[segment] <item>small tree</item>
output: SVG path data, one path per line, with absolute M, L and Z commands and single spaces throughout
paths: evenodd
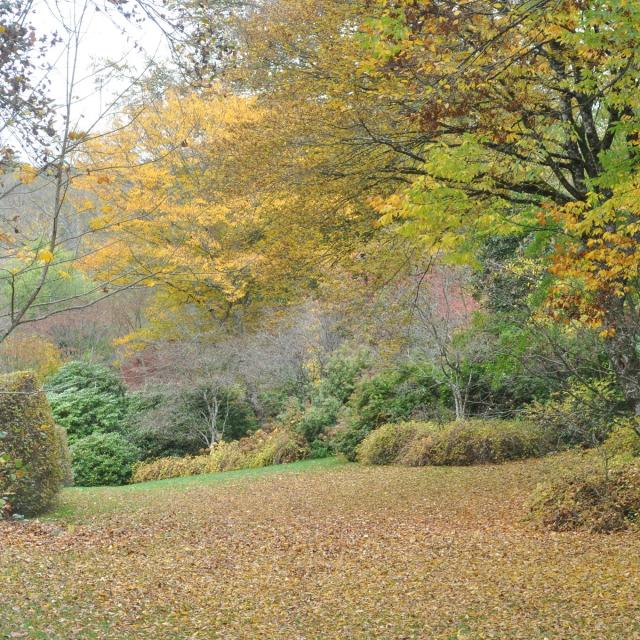
M 434 374 L 450 391 L 453 397 L 456 419 L 461 420 L 468 416 L 468 404 L 474 376 L 469 364 L 479 359 L 486 349 L 482 341 L 464 334 L 464 329 L 468 328 L 473 313 L 477 305 L 466 289 L 467 280 L 465 272 L 450 268 L 434 268 L 422 276 L 414 300 L 414 319 L 410 326 L 412 351 L 419 359 L 426 360 L 433 365 Z

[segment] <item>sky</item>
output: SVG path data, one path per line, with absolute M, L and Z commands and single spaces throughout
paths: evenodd
M 65 41 L 48 52 L 48 61 L 53 67 L 48 76 L 51 81 L 51 95 L 60 107 L 66 103 L 68 69 L 76 48 L 68 44 L 76 25 L 80 25 L 77 52 L 77 81 L 73 94 L 71 120 L 76 129 L 87 130 L 100 119 L 97 129 L 105 129 L 109 110 L 114 95 L 126 89 L 131 81 L 125 79 L 125 74 L 115 75 L 104 71 L 104 60 L 111 60 L 128 66 L 134 76 L 143 72 L 148 64 L 148 60 L 162 61 L 169 58 L 169 50 L 160 28 L 150 20 L 137 24 L 126 21 L 114 11 L 108 13 L 97 11 L 91 0 L 37 0 L 33 22 L 39 35 L 56 31 Z M 96 74 L 96 67 L 103 70 Z

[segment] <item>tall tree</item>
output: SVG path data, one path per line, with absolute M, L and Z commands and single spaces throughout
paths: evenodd
M 402 219 L 407 232 L 425 240 L 433 251 L 444 251 L 470 261 L 479 241 L 499 233 L 534 233 L 546 257 L 549 310 L 559 319 L 587 323 L 600 331 L 626 397 L 640 415 L 640 320 L 637 307 L 639 301 L 640 229 L 638 136 L 640 131 L 639 70 L 640 6 L 623 0 L 550 0 L 493 2 L 480 0 L 441 3 L 435 0 L 381 0 L 371 3 L 379 15 L 367 23 L 362 38 L 367 51 L 366 74 L 377 75 L 417 129 L 412 145 L 420 150 L 415 169 L 419 176 L 407 190 L 378 204 L 386 222 Z

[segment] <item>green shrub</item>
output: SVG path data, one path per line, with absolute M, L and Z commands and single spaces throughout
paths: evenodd
M 534 422 L 544 429 L 557 446 L 567 446 L 580 445 L 591 447 L 601 444 L 609 434 L 615 418 L 624 410 L 624 399 L 614 380 L 605 378 L 591 381 L 587 383 L 572 380 L 564 391 L 554 393 L 547 402 L 534 402 L 526 408 L 524 415 L 527 420 Z
M 94 433 L 76 441 L 71 447 L 72 462 L 75 484 L 82 486 L 124 485 L 130 480 L 134 465 L 139 458 L 139 452 L 135 445 L 118 433 Z
M 29 373 L 17 373 L 0 376 L 0 512 L 7 514 L 14 513 L 30 516 L 40 513 L 47 509 L 62 486 L 65 474 L 62 453 L 64 444 L 56 431 L 45 395 L 40 391 L 35 376 Z
M 358 377 L 368 362 L 368 354 L 363 351 L 352 353 L 342 350 L 338 350 L 331 357 L 323 369 L 322 375 L 310 391 L 309 406 L 299 415 L 295 416 L 295 422 L 294 429 L 303 436 L 308 444 L 322 438 L 328 428 L 333 427 L 336 423 L 343 407 L 355 388 Z M 291 405 L 289 405 L 282 420 L 279 416 L 277 423 L 286 427 L 291 423 Z
M 451 412 L 445 407 L 449 399 L 447 394 L 442 395 L 441 389 L 427 368 L 413 365 L 407 365 L 394 369 L 385 370 L 372 377 L 360 380 L 348 402 L 349 412 L 344 427 L 336 436 L 336 449 L 351 461 L 356 459 L 358 445 L 375 429 L 385 423 L 406 421 L 410 419 L 427 419 L 440 422 L 451 418 Z
M 333 353 L 323 370 L 323 375 L 318 384 L 315 394 L 316 405 L 321 398 L 335 398 L 340 404 L 344 404 L 354 391 L 358 377 L 368 364 L 370 355 L 364 350 L 350 352 L 340 349 Z
M 175 457 L 195 455 L 201 451 L 204 444 L 193 425 L 186 420 L 176 420 L 176 406 L 167 411 L 167 397 L 161 388 L 153 388 L 131 394 L 128 398 L 127 413 L 125 421 L 127 435 L 136 445 L 140 450 L 141 460 L 168 457 Z
M 464 422 L 457 422 L 441 427 L 433 423 L 406 423 L 385 425 L 370 433 L 358 448 L 358 459 L 369 464 L 381 464 L 398 463 L 410 466 L 439 465 L 450 465 L 463 466 L 477 464 L 498 463 L 510 460 L 539 456 L 550 451 L 545 433 L 534 425 L 520 421 L 486 420 L 475 419 Z
M 246 397 L 246 390 L 238 385 L 231 385 L 222 389 L 211 389 L 205 386 L 196 387 L 188 391 L 180 393 L 173 403 L 173 411 L 170 415 L 170 423 L 165 430 L 196 434 L 203 428 L 203 416 L 208 415 L 209 408 L 205 399 L 207 396 L 216 397 L 220 405 L 220 412 L 226 416 L 224 440 L 234 440 L 242 438 L 255 431 L 257 427 L 256 415 Z
M 603 450 L 607 455 L 615 457 L 625 457 L 629 458 L 636 457 L 640 457 L 640 437 L 634 427 L 627 421 L 622 421 L 615 426 L 603 446 Z
M 318 399 L 316 404 L 312 405 L 305 411 L 298 424 L 298 432 L 304 437 L 307 442 L 311 442 L 317 439 L 329 427 L 335 425 L 342 404 L 337 398 L 329 396 Z
M 615 466 L 606 472 L 602 465 L 592 463 L 563 473 L 538 487 L 534 493 L 530 507 L 533 515 L 542 525 L 556 531 L 570 531 L 578 529 L 585 529 L 595 532 L 608 532 L 626 529 L 631 523 L 637 523 L 640 516 L 640 462 L 635 461 Z
M 101 365 L 81 362 L 71 362 L 60 368 L 57 373 L 48 379 L 45 386 L 55 421 L 66 429 L 71 443 L 95 432 L 106 433 L 122 430 L 127 411 L 127 400 L 124 387 L 115 374 L 109 369 Z
M 384 423 L 405 421 L 411 418 L 422 418 L 437 419 L 442 415 L 447 417 L 442 405 L 449 398 L 443 398 L 438 384 L 427 368 L 411 365 L 406 365 L 398 368 L 380 372 L 374 376 L 360 381 L 349 401 L 359 425 L 367 425 L 372 429 Z
M 310 443 L 309 448 L 309 458 L 314 459 L 320 459 L 333 456 L 336 452 L 331 440 L 319 438 Z
M 357 448 L 357 457 L 358 461 L 365 464 L 378 465 L 392 464 L 397 461 L 409 444 L 415 439 L 419 432 L 423 432 L 431 426 L 413 422 L 396 424 L 392 423 L 382 426 L 370 433 Z
M 47 379 L 45 387 L 48 392 L 63 393 L 67 391 L 77 391 L 85 389 L 91 389 L 97 392 L 115 395 L 124 395 L 125 391 L 124 386 L 115 372 L 103 365 L 80 361 L 66 363 L 54 374 Z

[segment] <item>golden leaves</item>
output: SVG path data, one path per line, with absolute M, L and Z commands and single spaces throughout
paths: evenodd
M 48 249 L 44 249 L 39 251 L 37 256 L 39 260 L 46 264 L 47 264 L 51 263 L 54 259 L 54 254 Z
M 0 524 L 0 582 L 12 586 L 6 592 L 0 634 L 23 633 L 63 639 L 138 640 L 279 638 L 421 640 L 473 639 L 592 638 L 607 640 L 638 637 L 637 594 L 640 584 L 640 542 L 634 534 L 599 536 L 586 533 L 562 534 L 539 531 L 522 521 L 528 494 L 554 463 L 541 461 L 461 469 L 362 468 L 329 460 L 255 471 L 225 474 L 117 489 L 67 490 L 63 495 L 63 513 L 77 523 L 73 529 L 60 520 L 22 524 Z

